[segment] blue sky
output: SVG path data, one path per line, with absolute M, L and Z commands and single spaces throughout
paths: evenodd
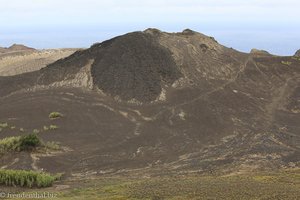
M 264 49 L 275 54 L 290 55 L 300 48 L 300 0 L 294 0 L 213 0 L 91 0 L 0 0 L 0 46 L 8 46 L 14 43 L 22 43 L 37 48 L 85 47 L 87 47 L 96 42 L 102 41 L 118 35 L 137 30 L 143 30 L 149 27 L 153 27 L 170 32 L 178 32 L 188 28 L 214 37 L 223 45 L 247 52 L 252 48 Z

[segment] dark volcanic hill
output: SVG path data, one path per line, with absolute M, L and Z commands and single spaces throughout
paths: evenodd
M 188 172 L 211 170 L 247 170 L 267 168 L 299 167 L 300 117 L 300 60 L 293 57 L 282 57 L 258 53 L 245 54 L 221 45 L 213 38 L 187 29 L 180 33 L 167 33 L 152 28 L 142 32 L 134 32 L 94 45 L 88 49 L 77 52 L 38 71 L 10 77 L 0 77 L 0 122 L 6 122 L 30 131 L 54 123 L 60 127 L 52 133 L 39 133 L 45 141 L 59 141 L 66 151 L 51 155 L 16 154 L 15 157 L 2 157 L 1 163 L 9 168 L 42 168 L 47 171 L 63 172 L 69 175 L 89 175 L 111 173 L 122 173 L 138 170 L 151 173 Z M 48 114 L 54 110 L 63 113 L 63 117 L 54 121 L 49 121 Z M 1 133 L 1 137 L 21 134 L 4 128 Z

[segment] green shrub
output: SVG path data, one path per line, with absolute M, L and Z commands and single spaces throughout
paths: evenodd
M 0 153 L 4 153 L 10 151 L 22 151 L 35 149 L 37 147 L 42 145 L 42 143 L 40 139 L 38 138 L 36 134 L 31 134 L 24 136 L 10 137 L 0 140 Z
M 20 149 L 20 139 L 21 137 L 19 136 L 17 137 L 11 137 L 5 138 L 1 140 L 0 141 L 0 153 L 3 153 L 7 151 L 19 151 Z
M 48 142 L 45 144 L 45 148 L 47 149 L 54 150 L 60 150 L 60 147 L 58 142 L 55 142 L 51 141 L 53 142 Z
M 300 57 L 296 56 L 292 57 L 292 59 L 300 61 Z
M 51 125 L 48 127 L 49 126 L 44 126 L 43 129 L 44 131 L 55 130 L 59 128 L 57 125 Z
M 30 187 L 47 187 L 52 185 L 54 181 L 58 180 L 59 179 L 61 175 L 54 175 L 54 176 L 47 173 L 30 171 L 20 170 L 5 170 L 1 169 L 0 172 L 0 184 L 8 186 L 13 186 Z
M 15 126 L 12 126 L 10 127 L 12 131 L 13 130 L 17 127 Z
M 33 133 L 34 134 L 30 134 L 25 136 L 21 136 L 20 141 L 20 148 L 21 152 L 23 150 L 30 150 L 34 149 L 42 144 L 41 140 L 39 139 L 37 135 Z
M 34 134 L 38 134 L 40 131 L 38 129 L 34 129 L 33 132 Z
M 291 65 L 293 63 L 289 61 L 281 61 L 282 64 L 287 65 Z
M 49 142 L 45 143 L 35 134 L 29 134 L 29 135 L 13 137 L 8 137 L 1 140 L 0 141 L 0 155 L 10 151 L 30 151 L 39 148 L 39 150 L 56 150 L 60 149 L 59 146 L 59 144 L 54 142 Z
M 0 128 L 7 128 L 8 127 L 8 123 L 6 122 L 2 123 L 0 123 Z
M 60 118 L 63 116 L 61 113 L 57 112 L 51 112 L 49 115 L 50 120 L 51 119 L 55 119 Z
M 44 126 L 43 129 L 44 131 L 48 131 L 50 129 L 46 126 Z
M 54 130 L 58 129 L 58 126 L 56 125 L 50 125 L 49 128 L 49 130 Z

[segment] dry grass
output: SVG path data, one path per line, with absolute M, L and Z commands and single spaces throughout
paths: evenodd
M 249 174 L 229 176 L 199 176 L 201 175 L 189 176 L 161 177 L 133 179 L 127 178 L 103 178 L 96 180 L 81 183 L 78 187 L 72 189 L 61 193 L 58 199 L 67 200 L 76 198 L 81 199 L 86 199 L 113 200 L 117 199 L 122 200 L 158 200 L 162 199 L 167 200 L 184 200 L 213 199 L 231 200 L 256 199 L 297 199 L 300 195 L 300 179 L 299 170 L 294 171 L 286 171 Z

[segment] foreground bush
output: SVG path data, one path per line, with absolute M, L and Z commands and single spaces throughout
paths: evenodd
M 11 186 L 32 187 L 47 187 L 52 185 L 54 181 L 55 181 L 59 179 L 61 175 L 56 175 L 54 176 L 47 173 L 30 171 L 20 170 L 2 170 L 1 168 L 0 173 L 0 184 L 2 185 Z

